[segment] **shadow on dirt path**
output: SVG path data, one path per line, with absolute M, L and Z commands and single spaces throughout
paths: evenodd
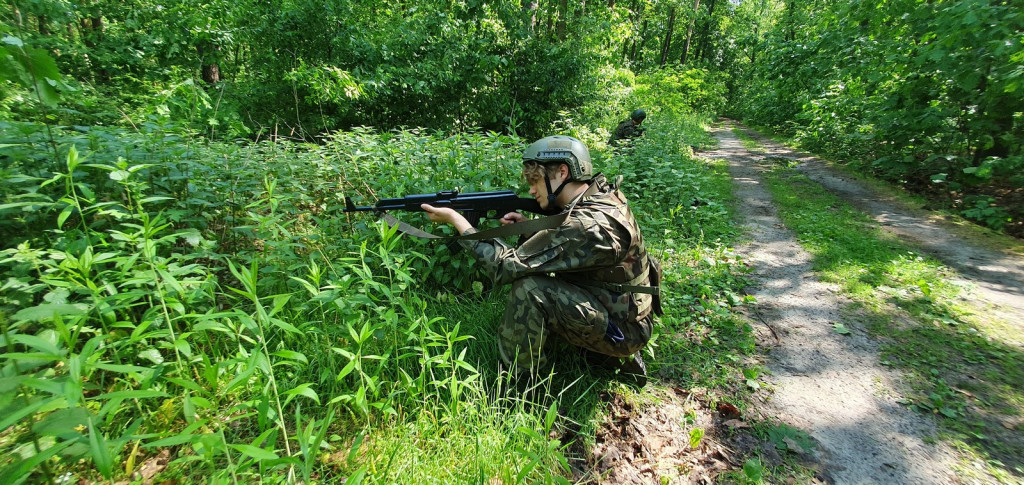
M 740 127 L 747 135 L 761 143 L 764 157 L 783 157 L 800 163 L 795 169 L 876 220 L 883 228 L 941 261 L 961 275 L 960 281 L 975 289 L 972 296 L 990 305 L 981 305 L 987 311 L 1019 327 L 1024 325 L 1024 257 L 983 246 L 983 242 L 965 241 L 965 234 L 940 216 L 903 207 L 898 201 L 882 196 L 829 168 L 827 164 L 809 155 L 779 145 L 753 131 Z
M 724 159 L 729 163 L 739 214 L 750 241 L 736 250 L 752 268 L 755 287 L 749 289 L 759 302 L 750 319 L 766 326 L 774 339 L 769 341 L 765 365 L 771 375 L 766 379 L 773 392 L 760 408 L 763 414 L 806 431 L 819 445 L 811 452 L 822 465 L 824 480 L 836 483 L 955 483 L 955 454 L 944 446 L 926 442 L 935 432 L 934 422 L 899 405 L 899 375 L 880 365 L 877 343 L 868 337 L 857 322 L 845 322 L 840 310 L 845 302 L 834 287 L 817 280 L 811 268 L 811 257 L 779 219 L 767 189 L 762 186 L 760 161 L 764 155 L 751 153 L 732 132 L 730 122 L 713 130 L 720 144 L 717 150 L 701 154 L 708 158 Z M 843 336 L 834 331 L 833 323 L 842 323 L 853 331 L 853 336 Z M 778 156 L 792 156 L 784 150 L 771 148 Z

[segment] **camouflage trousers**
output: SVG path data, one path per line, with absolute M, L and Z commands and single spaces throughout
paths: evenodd
M 547 363 L 545 348 L 549 346 L 551 334 L 563 339 L 569 343 L 602 354 L 619 357 L 629 356 L 641 349 L 650 339 L 652 327 L 652 317 L 648 316 L 637 322 L 610 322 L 608 311 L 592 294 L 585 289 L 554 277 L 544 276 L 529 276 L 515 280 L 512 284 L 511 292 L 498 333 L 498 345 L 501 358 L 506 365 L 520 372 L 540 367 Z M 622 338 L 612 339 L 608 337 L 610 323 L 621 330 Z

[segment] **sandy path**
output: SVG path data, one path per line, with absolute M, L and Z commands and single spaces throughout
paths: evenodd
M 810 266 L 811 257 L 779 220 L 767 189 L 762 186 L 758 162 L 765 155 L 748 152 L 728 124 L 713 131 L 720 144 L 719 148 L 702 156 L 728 160 L 741 220 L 751 241 L 736 249 L 754 269 L 752 293 L 759 302 L 752 319 L 768 327 L 775 338 L 764 363 L 771 375 L 766 378 L 773 391 L 762 407 L 763 413 L 808 432 L 819 444 L 814 457 L 823 464 L 823 477 L 836 483 L 899 483 L 912 484 L 955 483 L 953 453 L 945 447 L 926 443 L 924 439 L 934 433 L 934 422 L 897 404 L 900 376 L 879 364 L 877 343 L 867 337 L 857 322 L 844 321 L 840 311 L 843 302 L 836 289 L 817 280 Z M 834 331 L 832 323 L 842 323 L 854 333 L 847 337 Z M 775 146 L 773 155 L 792 156 Z

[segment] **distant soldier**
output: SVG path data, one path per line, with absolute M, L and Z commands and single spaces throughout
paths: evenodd
M 559 225 L 538 231 L 516 248 L 499 239 L 459 240 L 493 277 L 495 284 L 511 284 L 511 292 L 498 333 L 500 357 L 515 372 L 529 371 L 546 363 L 548 343 L 554 336 L 589 351 L 588 359 L 593 365 L 616 368 L 642 385 L 646 380 L 646 367 L 639 353 L 651 337 L 654 314 L 660 314 L 659 292 L 660 268 L 656 260 L 648 255 L 637 224 L 622 192 L 594 170 L 587 147 L 577 139 L 565 136 L 550 136 L 531 144 L 523 154 L 523 175 L 530 187 L 530 193 L 543 209 L 558 209 L 568 217 Z M 423 204 L 431 221 L 452 224 L 460 235 L 478 232 L 461 214 L 450 208 L 439 208 Z M 512 211 L 501 218 L 503 225 L 525 223 L 524 215 Z
M 631 115 L 629 119 L 624 120 L 617 125 L 609 142 L 611 145 L 621 140 L 627 140 L 636 138 L 642 136 L 644 131 L 641 125 L 646 117 L 646 112 L 642 109 L 636 109 Z

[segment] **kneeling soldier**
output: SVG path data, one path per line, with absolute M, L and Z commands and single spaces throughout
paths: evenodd
M 646 382 L 646 367 L 639 353 L 650 339 L 654 312 L 660 310 L 657 289 L 661 272 L 656 261 L 648 255 L 639 228 L 621 191 L 609 183 L 602 174 L 594 174 L 588 148 L 577 139 L 565 136 L 549 136 L 529 145 L 523 155 L 523 175 L 530 187 L 530 193 L 544 209 L 559 209 L 570 214 L 559 226 L 537 231 L 518 247 L 512 247 L 499 239 L 459 240 L 493 277 L 495 285 L 511 283 L 511 293 L 498 333 L 499 351 L 504 364 L 521 372 L 546 364 L 545 348 L 552 334 L 618 365 L 622 373 L 634 375 L 641 384 Z M 430 219 L 435 222 L 452 224 L 460 235 L 477 231 L 469 222 L 455 210 L 424 205 Z M 525 221 L 523 214 L 511 211 L 500 220 L 504 225 Z

